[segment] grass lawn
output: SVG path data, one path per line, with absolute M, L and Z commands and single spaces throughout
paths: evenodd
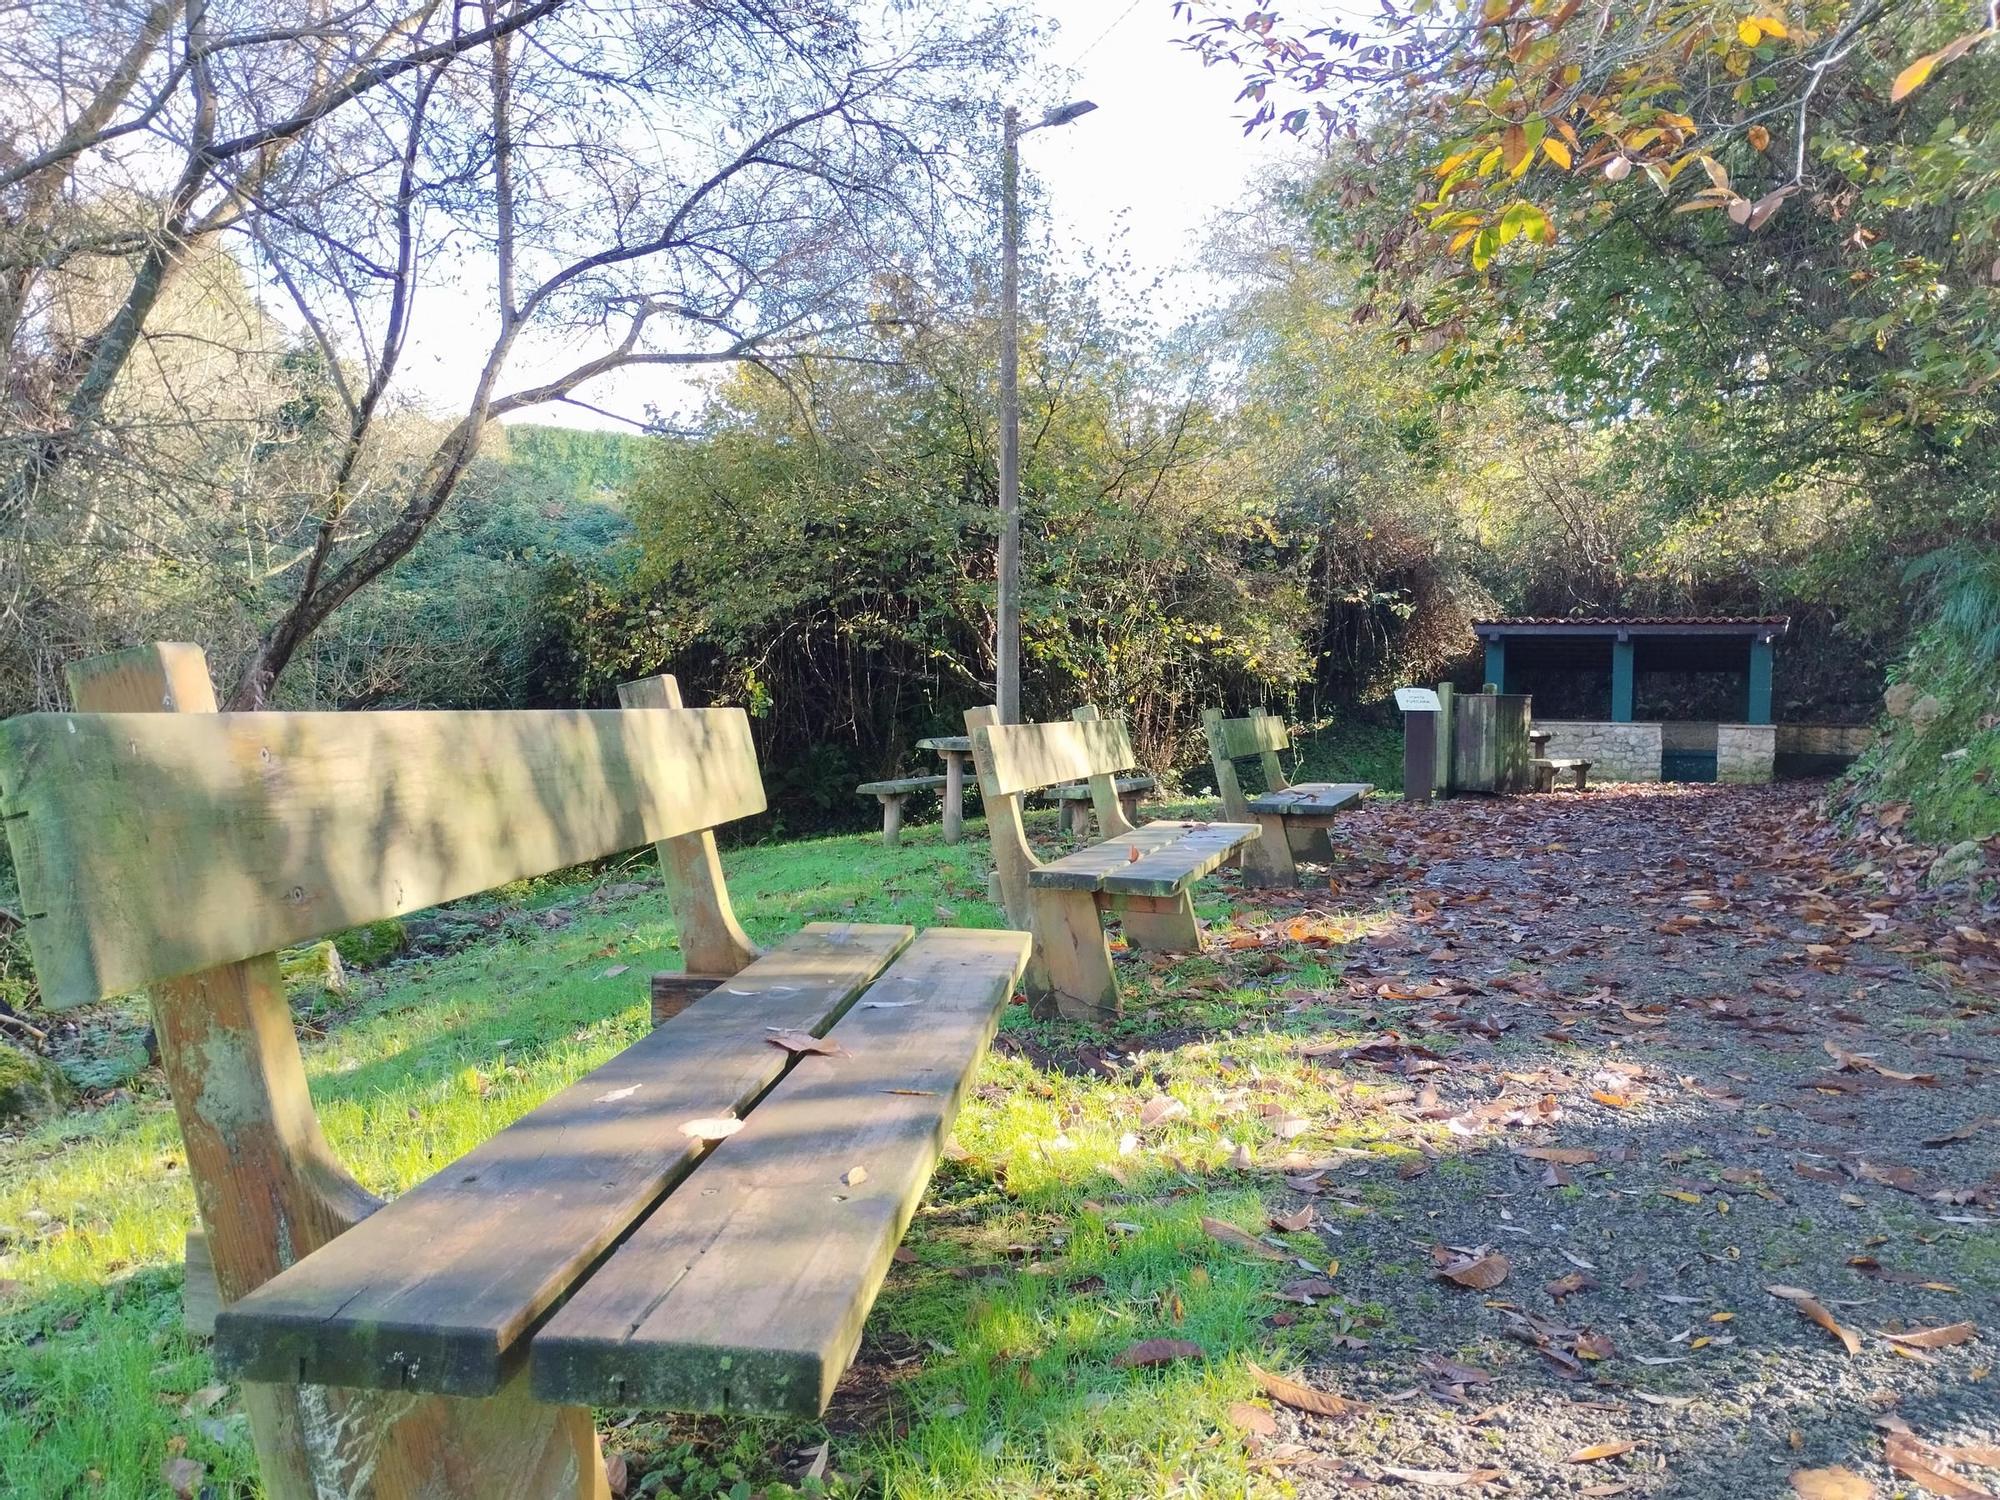
M 627 1457 L 635 1495 L 817 1494 L 820 1480 L 787 1483 L 803 1452 L 831 1439 L 827 1489 L 888 1496 L 1250 1494 L 1279 1492 L 1278 1481 L 1253 1471 L 1227 1410 L 1255 1394 L 1246 1360 L 1282 1369 L 1297 1350 L 1357 1328 L 1383 1338 L 1370 1307 L 1334 1299 L 1298 1306 L 1273 1295 L 1308 1266 L 1331 1276 L 1340 1219 L 1371 1212 L 1370 1193 L 1322 1199 L 1322 1227 L 1290 1236 L 1296 1260 L 1258 1258 L 1205 1232 L 1204 1216 L 1260 1234 L 1280 1169 L 1300 1170 L 1343 1149 L 1409 1151 L 1374 1142 L 1364 1114 L 1298 1054 L 1296 1035 L 1339 1036 L 1341 1021 L 1312 1002 L 1332 927 L 1275 959 L 1226 947 L 1234 928 L 1273 920 L 1214 880 L 1197 892 L 1221 953 L 1125 971 L 1129 1015 L 1114 1035 L 1039 1021 L 1013 1006 L 872 1319 L 857 1372 L 822 1425 L 600 1414 L 608 1447 Z M 0 1142 L 0 1472 L 9 1495 L 161 1495 L 161 1464 L 176 1453 L 201 1462 L 217 1496 L 259 1493 L 237 1392 L 218 1383 L 204 1343 L 180 1329 L 181 1247 L 194 1210 L 170 1106 L 155 1070 L 122 1098 Z M 518 886 L 454 909 L 477 939 L 445 956 L 403 960 L 359 976 L 337 1012 L 307 1015 L 306 1065 L 328 1138 L 367 1187 L 392 1194 L 423 1178 L 638 1037 L 647 1026 L 645 975 L 680 963 L 649 855 L 624 870 Z M 815 919 L 1000 926 L 985 893 L 986 847 L 978 824 L 956 849 L 921 825 L 894 851 L 863 835 L 748 848 L 724 856 L 739 915 L 761 943 Z M 1152 1369 L 1118 1364 L 1121 1350 L 1160 1337 L 1191 1340 L 1203 1355 Z M 1119 1048 L 1117 1075 L 1090 1069 L 1090 1046 Z

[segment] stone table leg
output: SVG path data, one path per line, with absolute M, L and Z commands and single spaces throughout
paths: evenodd
M 963 807 L 964 773 L 966 756 L 964 752 L 948 750 L 941 752 L 946 764 L 946 780 L 943 796 L 943 814 L 942 835 L 945 843 L 955 845 L 961 841 L 963 829 Z

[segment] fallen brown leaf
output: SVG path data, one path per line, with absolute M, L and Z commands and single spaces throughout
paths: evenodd
M 1437 1275 L 1467 1289 L 1483 1291 L 1496 1287 L 1506 1280 L 1511 1271 L 1511 1264 L 1504 1255 L 1495 1250 L 1461 1256 L 1440 1266 Z
M 1969 1320 L 1948 1325 L 1899 1333 L 1883 1332 L 1882 1337 L 1894 1343 L 1909 1347 L 1928 1350 L 1953 1346 L 1967 1342 L 1977 1337 L 1977 1328 Z
M 1287 1232 L 1298 1232 L 1308 1228 L 1317 1220 L 1317 1213 L 1314 1207 L 1309 1204 L 1292 1213 L 1288 1214 L 1267 1214 L 1267 1221 L 1272 1229 Z
M 1796 1470 L 1790 1477 L 1791 1488 L 1803 1500 L 1874 1500 L 1878 1492 L 1869 1481 L 1843 1467 Z
M 1614 1440 L 1587 1446 L 1568 1455 L 1566 1462 L 1573 1464 L 1593 1463 L 1615 1457 L 1631 1451 L 1638 1445 L 1634 1441 Z
M 1231 1224 L 1204 1216 L 1200 1221 L 1203 1231 L 1214 1240 L 1262 1258 L 1283 1261 L 1292 1259 L 1288 1253 L 1265 1243 L 1252 1235 Z
M 1189 1113 L 1187 1106 L 1178 1100 L 1166 1095 L 1157 1095 L 1146 1103 L 1140 1111 L 1139 1122 L 1142 1128 L 1149 1128 L 1167 1121 L 1184 1117 Z
M 162 1479 L 173 1493 L 182 1500 L 191 1500 L 200 1490 L 206 1474 L 206 1464 L 181 1456 L 169 1457 L 163 1464 L 160 1473 Z
M 1460 1488 L 1484 1485 L 1501 1477 L 1501 1471 L 1493 1469 L 1481 1469 L 1469 1471 L 1452 1471 L 1432 1469 L 1412 1469 L 1386 1465 L 1381 1469 L 1384 1476 L 1422 1487 L 1441 1488 Z
M 1841 1342 L 1850 1356 L 1858 1353 L 1861 1347 L 1859 1338 L 1853 1331 L 1840 1324 L 1816 1299 L 1811 1293 L 1799 1288 L 1776 1285 L 1766 1286 L 1767 1292 L 1789 1302 L 1806 1318 L 1820 1327 Z
M 1242 1431 L 1259 1436 L 1274 1436 L 1278 1430 L 1277 1421 L 1267 1409 L 1249 1402 L 1240 1401 L 1230 1404 L 1229 1417 L 1232 1424 Z
M 1890 1432 L 1885 1439 L 1884 1460 L 1891 1468 L 1929 1493 L 1945 1500 L 1995 1500 L 1990 1491 L 1935 1468 L 1936 1456 L 1930 1446 L 1903 1433 Z
M 1367 1410 L 1365 1406 L 1334 1393 L 1320 1391 L 1304 1384 L 1264 1370 L 1253 1363 L 1248 1363 L 1248 1371 L 1265 1395 L 1297 1410 L 1329 1417 L 1348 1418 Z

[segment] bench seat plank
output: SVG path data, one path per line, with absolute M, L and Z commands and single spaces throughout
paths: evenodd
M 817 1418 L 858 1344 L 865 1318 L 929 1178 L 965 1090 L 1028 957 L 1029 937 L 1023 933 L 938 929 L 923 934 L 830 1033 L 844 1053 L 805 1056 L 730 1138 L 640 1226 L 531 1340 L 531 1381 L 541 1400 Z
M 1371 783 L 1307 783 L 1250 799 L 1247 804 L 1252 815 L 1289 816 L 1332 815 L 1358 802 L 1375 788 Z
M 1048 788 L 1036 794 L 1040 799 L 1063 801 L 1089 801 L 1093 795 L 1088 782 Z M 1157 789 L 1157 779 L 1151 776 L 1115 777 L 1114 784 L 1117 793 L 1123 796 Z
M 781 1077 L 791 1058 L 766 1039 L 771 1027 L 823 1032 L 914 936 L 907 925 L 810 924 L 625 1051 L 218 1315 L 217 1362 L 235 1378 L 477 1395 L 493 1395 L 525 1354 L 522 1337 L 608 1247 L 694 1166 L 704 1147 L 680 1129 L 688 1120 L 745 1112 Z
M 1100 889 L 1111 894 L 1162 897 L 1176 895 L 1197 879 L 1220 867 L 1235 849 L 1260 838 L 1263 832 L 1257 824 L 1215 823 L 1182 823 L 1174 825 L 1186 830 L 1180 839 L 1113 870 L 1105 876 Z
M 1114 869 L 1131 862 L 1130 853 L 1136 849 L 1141 858 L 1182 838 L 1185 825 L 1177 822 L 1154 820 L 1140 826 L 1131 833 L 1080 849 L 1043 864 L 1030 872 L 1028 882 L 1031 887 L 1088 891 L 1101 891 L 1104 877 Z
M 1030 873 L 1029 885 L 1041 888 L 1161 896 L 1175 895 L 1196 879 L 1221 865 L 1233 849 L 1261 836 L 1256 824 L 1208 823 L 1157 819 L 1121 836 L 1051 861 Z
M 858 794 L 889 794 L 910 793 L 945 786 L 947 778 L 943 774 L 933 775 L 923 775 L 861 784 L 855 789 Z

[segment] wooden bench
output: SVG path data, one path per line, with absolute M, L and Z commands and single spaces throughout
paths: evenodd
M 921 792 L 946 787 L 947 779 L 945 775 L 928 775 L 865 783 L 855 788 L 858 794 L 876 796 L 883 809 L 883 843 L 889 847 L 897 847 L 903 818 L 903 804 L 909 797 Z
M 1044 789 L 1036 795 L 1041 799 L 1056 802 L 1060 808 L 1064 829 L 1077 838 L 1088 837 L 1093 803 L 1092 790 L 1086 782 Z M 1114 778 L 1114 786 L 1123 815 L 1128 824 L 1136 819 L 1140 802 L 1158 787 L 1157 779 L 1150 775 Z
M 48 1004 L 74 1007 L 146 984 L 220 1298 L 215 1358 L 242 1388 L 268 1495 L 608 1500 L 590 1404 L 817 1416 L 844 1368 L 990 1033 L 1028 957 L 1025 934 L 815 923 L 759 955 L 732 916 L 710 830 L 765 807 L 747 719 L 740 710 L 681 710 L 671 678 L 629 685 L 620 711 L 219 714 L 200 650 L 163 644 L 80 664 L 69 675 L 79 713 L 29 715 L 0 724 L 0 809 L 20 880 L 30 947 Z M 654 841 L 688 964 L 725 977 L 676 1017 L 410 1191 L 386 1204 L 361 1188 L 334 1156 L 315 1118 L 276 956 L 282 947 Z M 774 1027 L 833 1036 L 840 1055 L 798 1055 L 771 1043 Z M 734 1115 L 743 1125 L 714 1145 L 691 1121 Z
M 1242 863 L 1245 885 L 1255 887 L 1293 886 L 1298 883 L 1297 860 L 1328 862 L 1333 858 L 1329 831 L 1336 814 L 1360 801 L 1374 786 L 1364 783 L 1315 783 L 1292 785 L 1285 778 L 1277 753 L 1290 748 L 1290 738 L 1282 720 L 1259 708 L 1242 718 L 1226 719 L 1218 708 L 1204 711 L 1203 724 L 1225 816 L 1234 821 L 1254 821 L 1264 830 L 1262 839 L 1244 848 Z M 1261 761 L 1267 792 L 1251 800 L 1242 791 L 1233 761 L 1254 756 Z
M 1164 951 L 1199 952 L 1203 942 L 1189 892 L 1192 882 L 1223 864 L 1234 850 L 1259 838 L 1256 824 L 1155 821 L 1136 828 L 1124 816 L 1114 777 L 1137 762 L 1122 722 L 1102 720 L 1093 706 L 1077 708 L 1074 723 L 1003 725 L 993 707 L 971 709 L 966 714 L 1003 904 L 1013 925 L 1035 935 L 1025 988 L 1042 1007 L 1070 1017 L 1098 1018 L 1119 1013 L 1120 999 L 1100 913 L 1116 913 L 1130 946 Z M 1080 781 L 1088 785 L 1103 841 L 1043 865 L 1029 848 L 1020 810 L 1025 793 Z
M 1573 773 L 1575 790 L 1580 792 L 1587 789 L 1587 778 L 1592 762 L 1586 759 L 1537 757 L 1530 760 L 1535 792 L 1553 792 L 1557 775 L 1561 773 Z

